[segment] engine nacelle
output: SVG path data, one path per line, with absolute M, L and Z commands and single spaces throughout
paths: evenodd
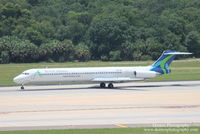
M 134 74 L 136 78 L 152 78 L 157 76 L 161 74 L 153 71 L 134 71 Z

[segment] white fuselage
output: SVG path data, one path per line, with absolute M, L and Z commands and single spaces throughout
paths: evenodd
M 153 71 L 149 71 L 150 67 L 149 66 L 147 67 L 103 67 L 83 68 L 56 68 L 36 69 L 32 69 L 24 71 L 23 73 L 14 78 L 14 81 L 19 84 L 33 83 L 37 83 L 58 82 L 81 82 L 79 81 L 87 82 L 91 82 L 89 81 L 96 82 L 125 82 L 129 81 L 142 80 L 152 78 L 158 75 L 159 74 Z

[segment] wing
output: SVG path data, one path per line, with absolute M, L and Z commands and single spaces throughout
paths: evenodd
M 136 78 L 122 77 L 118 77 L 114 78 L 95 78 L 91 81 L 96 82 L 122 82 L 135 81 L 144 80 L 144 78 Z

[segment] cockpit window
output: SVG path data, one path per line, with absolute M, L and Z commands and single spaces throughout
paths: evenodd
M 28 75 L 29 75 L 29 73 L 23 73 L 21 74 Z

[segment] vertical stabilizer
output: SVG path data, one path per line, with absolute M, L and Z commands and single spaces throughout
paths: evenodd
M 171 63 L 174 59 L 176 55 L 181 55 L 192 54 L 190 53 L 185 52 L 181 52 L 166 50 L 168 51 L 164 51 L 162 54 L 154 64 L 152 65 L 150 70 L 153 71 L 157 72 L 161 74 L 167 74 L 171 72 L 169 68 L 169 67 Z

